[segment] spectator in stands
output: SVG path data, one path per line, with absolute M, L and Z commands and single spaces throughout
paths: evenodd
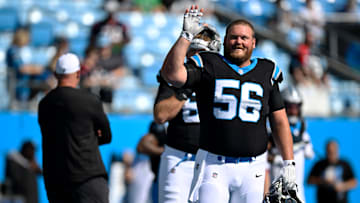
M 304 35 L 303 30 L 299 21 L 292 11 L 290 10 L 288 6 L 288 2 L 284 0 L 277 0 L 275 4 L 276 6 L 276 12 L 274 16 L 270 19 L 268 27 L 273 28 L 274 28 L 279 32 L 280 32 L 278 36 L 279 39 L 283 39 L 285 38 L 288 42 L 288 44 L 294 48 L 295 48 L 302 42 L 303 42 Z
M 57 61 L 60 56 L 68 52 L 69 50 L 69 42 L 67 38 L 63 37 L 59 37 L 55 39 L 55 43 L 54 43 L 56 51 L 55 54 L 50 61 L 48 67 L 52 72 L 55 72 L 56 66 Z
M 327 203 L 329 202 L 344 203 L 348 202 L 348 191 L 356 187 L 357 181 L 350 165 L 348 162 L 339 158 L 339 147 L 337 141 L 333 140 L 329 140 L 326 145 L 326 158 L 318 161 L 313 167 L 308 178 L 308 184 L 313 184 L 317 186 L 317 199 L 318 203 Z
M 97 78 L 92 75 L 92 72 L 95 71 L 96 67 L 97 62 L 98 64 L 99 57 L 97 49 L 94 47 L 89 47 L 85 52 L 85 57 L 81 63 L 81 68 L 80 72 L 81 76 L 80 81 L 80 86 L 87 89 L 91 90 L 92 87 L 97 86 L 98 86 Z
M 86 51 L 85 57 L 81 64 L 81 81 L 80 83 L 81 87 L 88 89 L 91 92 L 99 96 L 102 101 L 104 102 L 106 111 L 111 111 L 111 106 L 113 95 L 113 91 L 119 86 L 122 79 L 127 76 L 131 74 L 127 67 L 124 63 L 124 58 L 120 55 L 115 55 L 114 56 L 111 41 L 105 34 L 97 39 L 96 46 L 94 47 L 89 47 Z
M 325 15 L 323 9 L 321 5 L 318 1 L 314 0 L 306 0 L 304 8 L 300 9 L 299 14 L 300 19 L 301 19 L 303 24 L 312 34 L 317 44 L 315 45 L 320 45 L 324 38 L 324 27 L 326 22 Z
M 5 171 L 6 187 L 7 195 L 17 195 L 22 197 L 26 203 L 38 203 L 38 187 L 37 176 L 42 174 L 42 171 L 39 166 L 35 158 L 35 150 L 36 152 L 35 144 L 31 141 L 25 141 L 22 145 L 20 151 L 14 151 L 8 154 L 6 158 L 6 167 Z
M 51 74 L 51 72 L 46 70 L 46 68 L 40 65 L 33 63 L 31 57 L 31 50 L 28 45 L 30 41 L 30 35 L 28 30 L 24 28 L 18 28 L 14 34 L 12 43 L 7 51 L 6 56 L 6 61 L 10 71 L 14 73 L 15 77 L 8 80 L 16 81 L 15 97 L 16 101 L 20 101 L 23 106 L 20 107 L 26 108 L 27 102 L 34 98 L 39 92 L 47 92 L 50 88 L 49 84 L 47 80 Z
M 123 23 L 119 21 L 116 17 L 116 13 L 119 7 L 117 2 L 112 0 L 105 3 L 104 8 L 108 13 L 105 19 L 95 23 L 91 29 L 90 40 L 89 46 L 95 46 L 98 39 L 103 36 L 107 36 L 111 41 L 114 55 L 121 55 L 123 46 L 127 44 L 130 40 L 130 36 L 128 32 L 128 27 Z
M 296 55 L 292 57 L 290 68 L 290 73 L 296 85 L 310 85 L 314 84 L 319 85 L 323 85 L 327 86 L 327 76 L 322 57 L 317 51 L 317 50 L 314 46 L 314 38 L 311 32 L 305 32 L 305 38 L 303 43 L 298 46 Z
M 69 50 L 69 42 L 67 38 L 63 37 L 59 37 L 55 39 L 55 43 L 54 44 L 56 51 L 54 55 L 51 59 L 49 63 L 47 68 L 53 73 L 55 72 L 56 66 L 57 61 L 60 56 L 68 52 Z M 54 75 L 51 75 L 49 79 L 49 82 L 52 90 L 54 87 L 55 89 L 57 81 Z
M 126 11 L 130 11 L 134 10 L 134 2 L 131 0 L 117 0 L 118 9 L 116 10 L 119 12 Z M 115 0 L 109 0 L 112 1 L 117 1 Z

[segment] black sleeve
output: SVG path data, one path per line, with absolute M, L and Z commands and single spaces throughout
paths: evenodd
M 160 84 L 158 89 L 156 98 L 155 99 L 155 105 L 161 101 L 166 99 L 174 95 L 175 93 L 173 89 L 169 85 L 162 81 L 160 81 Z
M 199 84 L 201 79 L 202 69 L 198 67 L 191 61 L 189 61 L 189 62 L 185 64 L 185 66 L 187 70 L 187 80 L 183 87 L 181 88 L 189 88 L 194 89 Z
M 344 172 L 343 177 L 344 181 L 351 180 L 349 179 L 355 178 L 354 172 L 353 171 L 349 163 L 347 162 L 343 162 L 344 170 Z
M 275 83 L 270 93 L 269 101 L 270 111 L 271 112 L 273 112 L 281 109 L 284 108 L 284 103 L 280 93 L 278 83 Z
M 101 135 L 99 138 L 98 136 L 99 144 L 100 145 L 112 142 L 111 141 L 112 137 L 110 126 L 110 124 L 108 118 L 104 111 L 101 101 L 96 98 L 97 100 L 95 103 L 94 109 L 95 113 L 94 118 L 94 122 L 95 130 L 101 130 Z M 99 133 L 95 132 L 96 135 L 99 135 L 97 134 Z
M 319 177 L 321 176 L 322 171 L 323 167 L 320 166 L 322 165 L 321 162 L 317 162 L 313 167 L 310 172 L 310 176 Z

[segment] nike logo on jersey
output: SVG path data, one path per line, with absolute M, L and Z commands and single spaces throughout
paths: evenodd
M 262 176 L 262 174 L 256 174 L 255 177 L 258 178 Z

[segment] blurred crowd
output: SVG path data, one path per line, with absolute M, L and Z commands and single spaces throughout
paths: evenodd
M 317 116 L 327 116 L 349 112 L 360 112 L 360 106 L 356 104 L 360 97 L 360 87 L 358 83 L 351 81 L 343 81 L 342 78 L 330 72 L 327 58 L 330 46 L 326 26 L 330 15 L 342 13 L 351 14 L 355 16 L 359 16 L 359 3 L 355 0 L 345 0 L 329 1 L 311 0 L 301 1 L 279 0 L 275 1 L 265 0 L 246 1 L 204 0 L 189 1 L 185 0 L 150 0 L 146 1 L 128 0 L 90 0 L 86 1 L 63 2 L 65 6 L 52 2 L 43 3 L 30 1 L 27 5 L 19 5 L 18 16 L 22 9 L 27 11 L 26 20 L 18 20 L 15 25 L 0 25 L 0 34 L 11 38 L 10 43 L 1 42 L 1 49 L 4 53 L 3 61 L 5 72 L 7 76 L 3 81 L 6 85 L 6 92 L 2 92 L 2 109 L 19 110 L 36 110 L 38 101 L 50 90 L 55 87 L 56 83 L 52 73 L 56 65 L 56 59 L 64 52 L 74 52 L 81 57 L 81 86 L 98 95 L 104 103 L 106 110 L 110 112 L 137 112 L 125 109 L 136 103 L 140 109 L 150 114 L 156 87 L 155 75 L 159 69 L 166 52 L 156 48 L 153 42 L 146 40 L 139 40 L 139 32 L 150 33 L 152 39 L 162 46 L 168 48 L 174 38 L 168 42 L 164 36 L 165 32 L 160 29 L 155 29 L 157 23 L 161 24 L 161 19 L 153 25 L 147 24 L 146 17 L 156 17 L 163 13 L 167 19 L 172 15 L 181 16 L 184 9 L 190 4 L 198 4 L 201 8 L 205 8 L 205 15 L 216 19 L 221 30 L 226 24 L 216 18 L 219 14 L 216 9 L 221 5 L 247 18 L 258 26 L 269 29 L 276 33 L 277 38 L 284 39 L 292 51 L 282 50 L 270 39 L 260 38 L 258 44 L 259 56 L 274 59 L 288 75 L 286 79 L 288 83 L 296 84 L 305 96 L 320 95 L 325 99 L 316 99 L 305 102 L 305 114 Z M 75 17 L 80 8 L 91 8 L 102 15 L 87 21 L 84 14 L 82 20 L 87 22 L 86 28 L 73 26 L 63 27 L 61 32 L 55 31 L 55 25 L 48 31 L 41 22 L 34 23 L 30 21 L 41 14 L 45 20 L 45 11 L 56 11 L 57 20 L 61 23 L 63 6 L 69 10 L 67 18 Z M 359 70 L 359 64 L 350 59 L 359 56 L 358 43 L 354 42 L 346 43 L 344 57 L 349 55 L 350 60 L 342 59 L 355 70 Z M 15 8 L 16 2 L 1 4 L 0 11 L 5 12 Z M 140 55 L 136 55 L 142 45 L 152 47 L 155 51 L 145 51 Z M 134 26 L 139 20 L 135 13 L 143 14 L 143 24 L 138 28 Z M 349 92 L 344 96 L 340 90 L 342 86 L 350 86 Z M 145 94 L 132 97 L 132 92 L 143 92 L 145 89 Z M 141 61 L 143 67 L 134 67 L 134 61 Z M 78 37 L 72 37 L 73 30 L 78 30 Z M 319 106 L 326 107 L 331 110 L 320 111 Z M 134 15 L 134 18 L 121 18 L 125 15 Z M 169 21 L 165 26 L 168 30 L 172 29 Z M 347 97 L 348 93 L 356 96 L 353 98 Z M 67 8 L 79 6 L 78 10 Z M 43 34 L 51 31 L 51 36 Z M 331 100 L 330 97 L 337 97 L 337 100 Z M 145 67 L 152 63 L 154 67 Z M 44 13 L 37 13 L 42 8 Z M 280 57 L 283 52 L 286 58 Z M 126 97 L 130 100 L 125 104 Z M 42 27 L 37 32 L 36 27 Z

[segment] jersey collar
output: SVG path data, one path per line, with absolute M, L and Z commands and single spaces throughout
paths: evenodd
M 232 63 L 223 56 L 221 56 L 224 61 L 236 72 L 241 75 L 243 75 L 250 71 L 257 65 L 258 59 L 256 58 L 251 59 L 251 64 L 247 66 L 243 67 L 241 67 L 241 68 L 237 66 L 238 65 Z

